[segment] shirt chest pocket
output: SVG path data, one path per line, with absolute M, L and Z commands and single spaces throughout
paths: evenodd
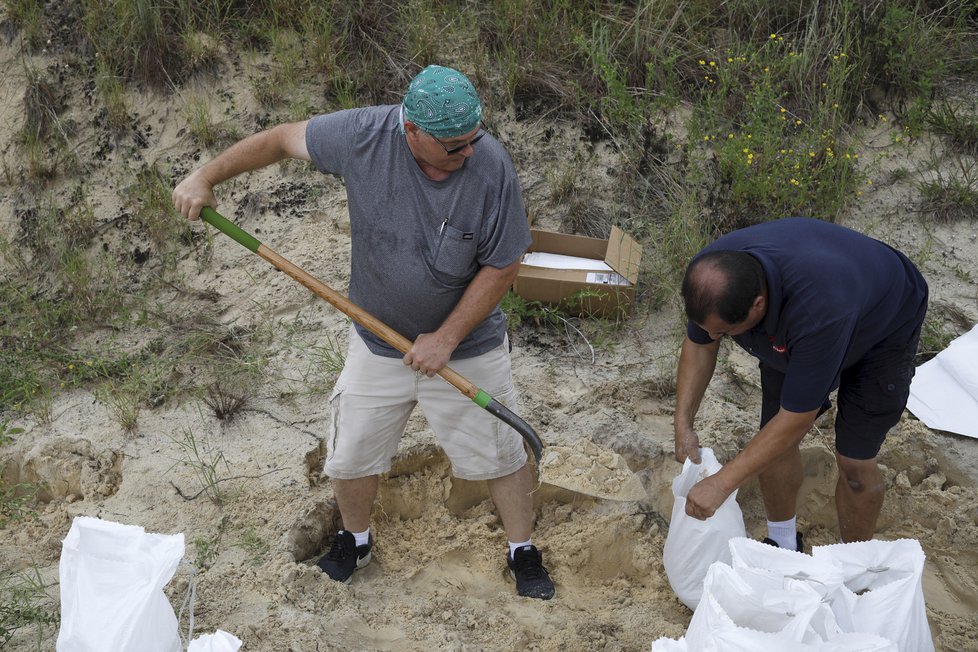
M 441 230 L 433 265 L 434 269 L 443 274 L 454 277 L 465 277 L 470 275 L 476 268 L 477 245 L 476 233 L 464 232 L 446 223 Z

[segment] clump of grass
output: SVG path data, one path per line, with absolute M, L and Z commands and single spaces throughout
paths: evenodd
M 127 189 L 126 196 L 131 207 L 136 224 L 149 240 L 151 247 L 164 271 L 170 271 L 175 267 L 177 258 L 184 243 L 191 240 L 191 230 L 189 221 L 182 218 L 174 208 L 171 199 L 172 185 L 155 164 L 145 166 L 137 173 L 135 183 Z
M 63 102 L 59 96 L 53 84 L 36 70 L 28 68 L 26 72 L 27 86 L 24 97 L 25 121 L 23 130 L 39 140 L 44 140 L 58 121 L 59 114 L 63 108 Z
M 69 145 L 69 127 L 60 117 L 64 104 L 62 98 L 52 82 L 36 70 L 28 67 L 25 73 L 27 84 L 23 102 L 25 114 L 24 123 L 17 140 L 27 161 L 27 176 L 29 181 L 41 185 L 55 178 L 61 169 L 71 170 L 74 160 L 74 154 Z
M 212 148 L 216 146 L 220 148 L 226 147 L 239 139 L 237 131 L 225 125 L 215 123 L 212 119 L 208 103 L 205 98 L 194 95 L 187 99 L 184 109 L 188 132 L 197 144 L 205 148 Z
M 36 502 L 41 486 L 36 483 L 18 483 L 11 485 L 4 480 L 4 467 L 0 466 L 0 530 L 4 529 L 7 525 L 37 518 L 37 514 L 32 507 Z
M 215 36 L 203 31 L 196 31 L 193 26 L 189 26 L 181 32 L 181 41 L 185 54 L 185 59 L 188 70 L 194 73 L 212 74 L 218 71 L 221 63 L 220 42 Z M 205 19 L 200 22 L 205 24 L 211 20 Z M 215 21 L 219 22 L 220 18 L 214 17 Z
M 256 533 L 253 528 L 249 528 L 242 535 L 240 542 L 236 545 L 246 552 L 249 563 L 256 565 L 261 563 L 267 556 L 270 550 L 270 545 L 259 537 Z
M 301 35 L 293 27 L 283 27 L 271 30 L 270 45 L 269 72 L 251 77 L 252 86 L 255 97 L 264 108 L 273 109 L 284 103 L 295 92 L 299 71 L 302 67 L 302 58 L 304 54 L 304 46 Z
M 917 188 L 921 198 L 920 209 L 940 222 L 947 223 L 961 220 L 978 218 L 978 166 L 975 162 L 958 159 L 958 170 L 947 174 L 938 169 L 935 178 L 918 183 Z
M 0 531 L 10 523 L 19 522 L 36 517 L 36 514 L 30 507 L 35 501 L 41 487 L 36 483 L 17 483 L 11 485 L 8 481 L 4 466 L 0 464 Z M 14 436 L 22 433 L 24 429 L 16 427 L 10 427 L 8 421 L 2 421 L 0 425 L 0 448 L 14 441 Z M 3 630 L 0 626 L 0 643 L 3 643 Z
M 224 421 L 232 421 L 238 413 L 242 411 L 248 403 L 249 397 L 243 391 L 230 388 L 218 381 L 208 385 L 203 401 L 211 410 L 217 419 Z
M 165 367 L 151 360 L 135 361 L 130 368 L 121 373 L 108 369 L 102 369 L 101 374 L 104 379 L 95 391 L 96 398 L 109 408 L 120 427 L 129 435 L 137 431 L 138 419 L 142 409 L 157 397 L 165 395 L 164 382 Z
M 36 649 L 40 651 L 47 630 L 56 628 L 60 620 L 57 604 L 46 592 L 51 585 L 44 582 L 37 567 L 33 566 L 25 571 L 0 573 L 0 648 L 10 641 L 17 632 L 24 629 L 35 630 L 34 638 Z
M 122 80 L 118 74 L 110 68 L 107 60 L 99 58 L 96 63 L 96 89 L 104 105 L 106 125 L 114 135 L 121 136 L 131 131 L 131 124 L 128 105 Z
M 198 440 L 192 429 L 187 428 L 181 431 L 180 436 L 170 436 L 171 441 L 177 446 L 180 452 L 180 458 L 177 463 L 189 467 L 201 488 L 197 495 L 204 494 L 216 505 L 222 505 L 225 501 L 228 495 L 219 484 L 227 477 L 222 475 L 221 467 L 226 473 L 231 470 L 222 450 L 211 449 L 205 442 Z
M 940 135 L 944 136 L 954 149 L 965 154 L 978 155 L 978 116 L 966 113 L 946 101 L 927 111 L 926 119 L 928 126 Z
M 221 540 L 228 526 L 228 520 L 226 516 L 221 519 L 218 525 L 215 533 L 211 536 L 198 536 L 193 539 L 194 548 L 196 553 L 195 560 L 195 565 L 198 569 L 207 570 L 212 566 L 221 552 L 220 548 Z
M 311 347 L 312 357 L 317 368 L 329 375 L 337 375 L 342 371 L 345 364 L 345 355 L 339 342 L 332 334 L 326 333 L 325 338 L 326 343 L 321 345 L 315 345 Z
M 44 43 L 44 38 L 47 28 L 43 3 L 39 0 L 3 0 L 2 4 L 6 11 L 7 15 L 12 22 L 20 27 L 24 41 L 30 50 L 38 50 Z
M 82 0 L 84 35 L 94 48 L 98 56 L 106 61 L 107 69 L 122 78 L 143 83 L 155 88 L 162 88 L 171 80 L 181 80 L 186 77 L 185 56 L 180 39 L 179 11 L 176 6 L 154 0 L 128 0 L 120 2 L 103 2 L 99 0 Z
M 202 537 L 196 537 L 193 542 L 196 555 L 195 558 L 196 566 L 201 569 L 205 570 L 211 567 L 216 560 L 220 552 L 219 544 L 221 535 L 219 533 L 212 538 Z

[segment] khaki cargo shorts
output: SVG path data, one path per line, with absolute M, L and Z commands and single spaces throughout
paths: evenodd
M 388 472 L 411 411 L 419 404 L 439 444 L 451 461 L 454 475 L 464 480 L 482 480 L 503 477 L 520 469 L 528 461 L 521 435 L 478 406 L 439 376 L 429 378 L 404 365 L 401 358 L 389 358 L 373 354 L 352 328 L 345 365 L 330 397 L 331 409 L 324 474 L 337 479 L 353 479 Z M 512 378 L 507 340 L 501 346 L 480 356 L 450 362 L 451 367 L 511 410 L 517 411 L 517 394 Z

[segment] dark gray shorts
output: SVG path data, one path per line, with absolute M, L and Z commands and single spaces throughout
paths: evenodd
M 908 401 L 910 385 L 915 372 L 914 362 L 920 335 L 920 326 L 909 336 L 903 335 L 886 339 L 867 352 L 857 363 L 842 371 L 838 395 L 838 411 L 835 424 L 836 433 L 835 446 L 839 455 L 858 460 L 868 460 L 876 457 L 888 432 L 900 419 Z M 761 428 L 780 410 L 780 401 L 785 374 L 761 363 L 762 399 Z M 827 397 L 818 414 L 820 415 L 832 406 Z

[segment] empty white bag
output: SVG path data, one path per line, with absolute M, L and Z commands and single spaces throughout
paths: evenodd
M 147 534 L 142 527 L 125 525 L 88 517 L 76 517 L 64 542 L 59 566 L 61 605 L 61 624 L 55 649 L 60 652 L 179 652 L 182 648 L 176 615 L 162 589 L 172 577 L 184 553 L 184 534 L 169 535 Z
M 747 536 L 742 513 L 736 499 L 737 491 L 733 492 L 717 510 L 713 516 L 703 521 L 688 516 L 685 511 L 687 494 L 697 482 L 714 474 L 722 468 L 711 448 L 700 448 L 701 464 L 694 464 L 687 458 L 680 473 L 673 481 L 674 504 L 669 529 L 663 551 L 663 565 L 671 586 L 679 599 L 688 607 L 695 610 L 703 590 L 703 581 L 711 564 L 718 561 L 730 564 L 730 553 L 728 542 L 733 538 Z
M 854 631 L 876 634 L 894 642 L 902 652 L 933 652 L 934 647 L 927 619 L 922 583 L 925 556 L 918 540 L 902 539 L 894 541 L 869 541 L 813 547 L 812 555 L 815 559 L 831 562 L 841 567 L 845 579 L 841 597 L 850 613 Z

